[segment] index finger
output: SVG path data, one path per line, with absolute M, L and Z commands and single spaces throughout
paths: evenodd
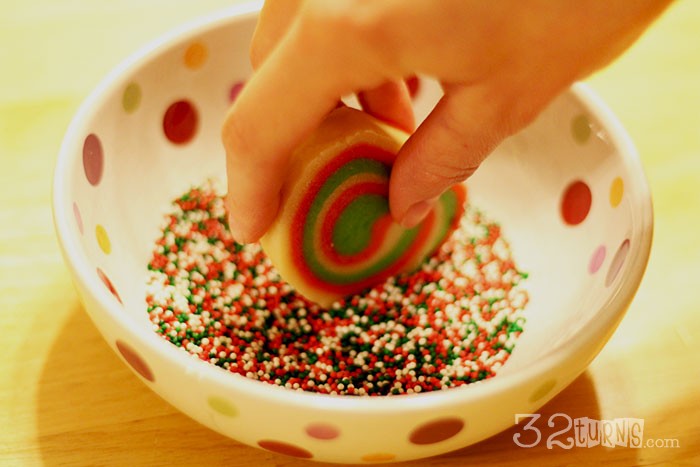
M 327 113 L 335 107 L 339 97 L 357 88 L 374 86 L 384 78 L 369 79 L 372 75 L 365 72 L 354 72 L 359 66 L 356 52 L 350 47 L 329 47 L 336 35 L 326 27 L 310 32 L 301 26 L 297 18 L 283 39 L 246 85 L 225 118 L 222 134 L 227 160 L 229 221 L 231 230 L 237 241 L 246 243 L 258 240 L 271 224 L 277 213 L 280 189 L 283 185 L 288 158 L 294 148 L 318 126 Z

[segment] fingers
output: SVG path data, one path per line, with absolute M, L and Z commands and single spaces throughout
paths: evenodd
M 347 69 L 358 65 L 352 53 L 344 55 L 324 46 L 324 41 L 311 40 L 300 31 L 299 23 L 295 22 L 286 35 L 242 90 L 226 117 L 222 131 L 222 139 L 227 156 L 229 224 L 235 239 L 243 243 L 257 241 L 270 226 L 277 213 L 280 191 L 283 185 L 288 159 L 294 148 L 318 126 L 325 115 L 335 107 L 340 97 L 353 89 L 376 86 L 375 82 L 348 81 Z
M 253 37 L 251 43 L 250 56 L 253 69 L 258 69 L 288 31 L 301 6 L 303 0 L 266 0 L 260 12 Z
M 503 118 L 502 106 L 484 88 L 476 86 L 454 86 L 445 88 L 445 95 L 434 109 L 402 148 L 393 167 L 390 183 L 390 206 L 393 217 L 407 228 L 419 223 L 431 209 L 436 199 L 448 188 L 467 179 L 502 139 L 512 132 L 513 122 L 509 117 Z
M 414 131 L 415 123 L 411 98 L 408 87 L 404 81 L 389 81 L 375 88 L 358 94 L 358 99 L 365 112 L 370 114 L 409 133 Z

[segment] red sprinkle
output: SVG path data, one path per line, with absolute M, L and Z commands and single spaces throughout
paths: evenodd
M 525 323 L 523 311 L 529 297 L 520 282 L 527 275 L 518 271 L 498 225 L 485 219 L 479 211 L 468 206 L 458 229 L 436 254 L 415 273 L 391 278 L 382 284 L 323 309 L 303 298 L 282 280 L 258 244 L 236 245 L 228 229 L 223 199 L 210 187 L 194 188 L 174 202 L 174 210 L 163 223 L 162 236 L 155 241 L 149 268 L 146 302 L 153 328 L 164 338 L 203 360 L 240 375 L 297 390 L 346 395 L 389 395 L 430 391 L 455 387 L 493 377 L 511 353 Z

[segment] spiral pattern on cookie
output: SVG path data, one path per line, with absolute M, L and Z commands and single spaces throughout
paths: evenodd
M 403 228 L 391 218 L 388 202 L 389 177 L 395 153 L 367 143 L 358 143 L 345 149 L 325 163 L 310 179 L 292 217 L 291 245 L 294 245 L 292 263 L 308 286 L 339 296 L 343 296 L 360 291 L 393 275 L 417 269 L 427 256 L 435 251 L 456 226 L 462 213 L 466 194 L 464 186 L 459 185 L 446 192 L 438 201 L 436 206 L 418 226 L 410 229 Z

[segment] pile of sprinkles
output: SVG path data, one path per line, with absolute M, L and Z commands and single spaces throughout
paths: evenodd
M 148 268 L 146 303 L 153 329 L 164 338 L 197 358 L 246 377 L 296 390 L 349 395 L 395 395 L 447 389 L 493 377 L 511 353 L 524 325 L 524 309 L 529 297 L 520 282 L 528 276 L 518 270 L 498 225 L 486 219 L 480 211 L 468 205 L 456 232 L 417 272 L 391 278 L 361 294 L 346 298 L 325 309 L 305 299 L 283 281 L 258 244 L 236 244 L 228 229 L 223 198 L 209 184 L 192 189 L 175 201 L 154 248 Z

